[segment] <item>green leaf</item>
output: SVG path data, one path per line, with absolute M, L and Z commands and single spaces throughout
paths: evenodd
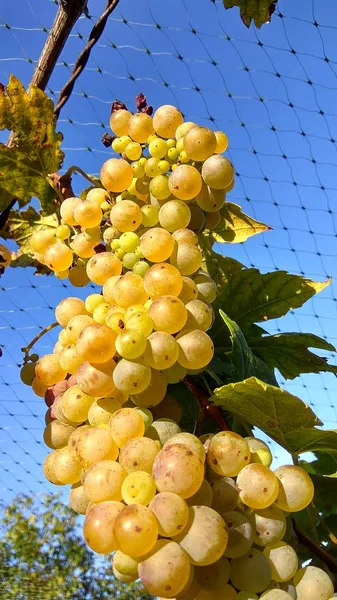
M 337 495 L 337 474 L 336 472 L 333 476 L 316 475 L 312 474 L 311 477 L 314 484 L 315 490 L 314 502 L 317 508 L 320 512 L 324 512 L 324 516 L 335 514 L 337 514 L 337 505 L 336 501 Z
M 334 346 L 316 335 L 303 333 L 285 333 L 262 337 L 249 341 L 250 345 L 254 352 L 272 369 L 277 368 L 284 377 L 289 379 L 293 379 L 303 373 L 318 373 L 322 371 L 337 373 L 337 366 L 329 364 L 326 358 L 318 356 L 308 350 L 309 347 L 335 352 L 336 350 Z
M 263 274 L 256 269 L 232 269 L 230 264 L 223 263 L 218 265 L 221 270 L 221 281 L 222 285 L 220 293 L 213 304 L 214 308 L 221 308 L 236 322 L 245 333 L 253 323 L 265 321 L 283 316 L 290 310 L 300 307 L 310 298 L 330 285 L 331 279 L 325 282 L 315 282 L 307 278 L 290 274 L 284 271 L 279 271 Z M 219 330 L 216 335 L 220 334 Z
M 244 213 L 239 205 L 227 201 L 221 210 L 222 216 L 221 222 L 212 230 L 205 231 L 205 235 L 207 235 L 214 241 L 220 243 L 241 243 L 245 241 L 250 237 L 257 234 L 270 230 L 271 228 L 265 224 L 254 219 Z
M 337 432 L 333 430 L 323 430 L 311 427 L 309 428 L 298 428 L 286 434 L 286 438 L 288 446 L 291 450 L 292 453 L 300 454 L 306 452 L 318 451 L 328 453 L 337 453 Z M 337 469 L 337 463 L 335 469 Z
M 231 278 L 238 273 L 240 273 L 245 267 L 242 263 L 232 258 L 221 255 L 213 251 L 209 246 L 209 241 L 204 236 L 200 236 L 199 243 L 203 250 L 203 261 L 202 268 L 209 273 L 210 277 L 215 281 L 220 288 L 228 283 Z
M 193 432 L 196 423 L 199 417 L 200 411 L 197 401 L 193 395 L 183 383 L 177 383 L 179 384 L 169 385 L 168 388 L 168 394 L 171 394 L 180 404 L 182 408 L 182 418 L 181 423 L 184 429 Z
M 337 471 L 337 457 L 335 453 L 331 454 L 323 453 L 314 451 L 315 459 L 309 463 L 308 462 L 304 468 L 310 473 L 325 475 L 331 475 Z M 301 466 L 303 466 L 302 461 L 300 462 Z
M 276 8 L 277 0 L 223 0 L 225 9 L 228 9 L 236 6 L 240 8 L 240 12 L 241 18 L 244 24 L 249 27 L 253 19 L 255 24 L 259 29 L 264 23 L 269 23 L 272 15 Z
M 1 234 L 4 239 L 14 239 L 19 246 L 21 254 L 31 254 L 30 238 L 34 232 L 43 228 L 50 228 L 54 229 L 58 227 L 59 224 L 56 215 L 42 216 L 31 206 L 28 209 L 20 211 L 16 210 L 11 210 L 5 230 Z
M 0 179 L 0 197 L 1 201 L 0 210 L 5 210 L 9 203 L 6 194 L 19 199 L 25 205 L 34 195 L 39 198 L 43 211 L 47 214 L 55 211 L 55 207 L 50 203 L 56 194 L 45 178 L 50 174 L 58 170 L 61 165 L 64 156 L 60 148 L 62 135 L 55 132 L 56 119 L 53 113 L 53 103 L 44 92 L 35 87 L 31 87 L 28 94 L 20 81 L 15 76 L 11 75 L 6 91 L 0 95 L 0 129 L 6 129 L 14 133 L 14 144 L 10 147 L 0 143 L 0 160 L 1 164 Z
M 256 374 L 256 367 L 255 358 L 247 343 L 241 330 L 237 324 L 227 316 L 224 311 L 220 310 L 219 312 L 221 317 L 227 326 L 230 332 L 230 337 L 232 344 L 232 351 L 228 355 L 234 367 L 234 381 L 241 381 L 251 376 Z
M 292 451 L 288 441 L 287 435 L 298 429 L 299 423 L 305 428 L 309 429 L 322 424 L 308 405 L 295 396 L 275 386 L 269 385 L 256 378 L 252 377 L 241 382 L 229 384 L 215 390 L 211 399 L 216 405 L 221 406 L 238 418 L 246 421 L 251 425 L 259 428 L 268 434 L 285 448 Z

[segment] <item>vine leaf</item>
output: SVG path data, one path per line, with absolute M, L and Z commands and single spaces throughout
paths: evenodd
M 232 375 L 233 381 L 241 381 L 255 375 L 268 383 L 277 386 L 276 380 L 272 372 L 270 372 L 266 364 L 254 355 L 245 338 L 239 326 L 224 313 L 221 309 L 219 312 L 221 317 L 229 329 L 232 346 L 232 351 L 226 354 L 233 364 L 233 370 Z
M 250 378 L 243 381 L 229 384 L 215 390 L 211 399 L 216 405 L 221 406 L 238 418 L 246 421 L 251 425 L 259 428 L 268 434 L 281 445 L 291 452 L 296 451 L 292 446 L 292 432 L 299 432 L 299 422 L 302 429 L 318 431 L 314 427 L 322 424 L 310 407 L 297 397 L 277 387 L 265 383 L 254 377 Z
M 217 284 L 220 289 L 230 281 L 231 277 L 245 269 L 244 265 L 235 259 L 221 255 L 213 251 L 209 246 L 208 240 L 205 240 L 204 236 L 200 236 L 199 243 L 203 250 L 203 261 L 202 268 L 207 271 L 212 278 Z
M 225 9 L 229 9 L 236 6 L 240 8 L 240 14 L 243 22 L 248 28 L 251 24 L 253 19 L 255 24 L 259 29 L 264 23 L 269 23 L 272 15 L 276 8 L 277 0 L 223 0 Z
M 266 321 L 270 319 L 278 318 L 286 314 L 289 310 L 301 307 L 307 300 L 327 287 L 330 283 L 331 279 L 324 282 L 315 282 L 307 278 L 290 274 L 285 271 L 279 271 L 263 274 L 254 268 L 248 269 L 232 270 L 230 262 L 220 261 L 213 267 L 219 271 L 218 280 L 222 281 L 220 292 L 213 306 L 224 310 L 240 327 L 245 333 L 253 323 Z M 220 334 L 219 330 L 216 335 Z
M 273 229 L 267 225 L 252 218 L 244 213 L 239 205 L 226 201 L 224 206 L 221 210 L 222 218 L 221 222 L 213 230 L 205 231 L 205 235 L 209 236 L 214 241 L 220 243 L 242 243 L 252 236 Z
M 314 452 L 318 451 L 330 454 L 333 453 L 337 453 L 337 432 L 333 430 L 324 430 L 313 428 L 298 428 L 287 434 L 287 441 L 292 452 L 296 454 L 301 454 L 305 452 Z
M 12 74 L 5 92 L 0 93 L 0 129 L 12 131 L 14 135 L 13 143 L 10 147 L 4 144 L 0 144 L 0 160 L 1 164 L 0 179 L 0 211 L 5 210 L 9 203 L 9 197 L 14 197 L 19 199 L 21 205 L 26 205 L 34 195 L 39 198 L 43 212 L 47 214 L 54 212 L 55 208 L 51 200 L 55 197 L 55 193 L 46 179 L 48 175 L 58 170 L 62 163 L 64 155 L 60 148 L 62 135 L 55 131 L 56 121 L 53 111 L 53 103 L 40 88 L 32 87 L 27 93 L 22 83 Z
M 309 347 L 332 352 L 336 351 L 334 346 L 316 335 L 303 333 L 285 333 L 255 338 L 249 342 L 250 346 L 256 355 L 260 357 L 271 369 L 277 368 L 285 379 L 293 379 L 303 373 L 307 373 L 332 372 L 337 374 L 337 366 L 329 364 L 326 358 L 316 355 L 309 350 Z

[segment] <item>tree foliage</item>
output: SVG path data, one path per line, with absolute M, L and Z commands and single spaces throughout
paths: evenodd
M 76 600 L 109 599 L 117 597 L 121 600 L 152 600 L 139 583 L 123 585 L 113 577 L 109 559 L 97 559 L 93 553 L 89 551 L 80 534 L 78 516 L 61 502 L 59 495 L 41 495 L 34 498 L 29 496 L 18 496 L 8 506 L 4 506 L 0 523 L 1 538 L 0 542 L 1 594 L 3 598 L 17 600 Z

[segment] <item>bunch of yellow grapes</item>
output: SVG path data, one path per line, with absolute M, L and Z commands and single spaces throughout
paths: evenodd
M 34 257 L 41 263 L 48 266 L 61 279 L 68 279 L 76 287 L 85 286 L 91 281 L 89 260 L 104 248 L 119 259 L 118 266 L 143 276 L 152 263 L 168 261 L 180 271 L 183 276 L 192 274 L 200 267 L 201 259 L 197 234 L 206 229 L 214 229 L 221 220 L 221 210 L 225 203 L 226 195 L 234 186 L 234 171 L 231 162 L 222 154 L 228 147 L 228 137 L 221 131 L 214 131 L 191 122 L 183 122 L 182 114 L 174 106 L 166 105 L 159 108 L 152 118 L 143 112 L 134 114 L 124 109 L 116 110 L 111 117 L 111 128 L 117 136 L 112 143 L 112 150 L 122 157 L 108 159 L 102 166 L 100 178 L 103 187 L 92 188 L 84 199 L 73 197 L 65 199 L 60 210 L 62 223 L 56 228 L 41 229 L 32 234 L 31 247 Z M 188 233 L 179 231 L 187 229 Z
M 289 465 L 271 470 L 272 457 L 268 446 L 261 440 L 226 431 L 199 437 L 180 430 L 181 407 L 173 397 L 165 397 L 161 414 L 160 405 L 151 410 L 133 406 L 117 393 L 95 400 L 83 392 L 82 379 L 81 384 L 72 382 L 55 390 L 45 434 L 46 444 L 53 449 L 44 462 L 44 474 L 55 485 L 73 484 L 70 491 L 70 505 L 77 513 L 84 515 L 83 534 L 87 545 L 98 554 L 113 554 L 112 565 L 114 575 L 122 582 L 132 582 L 139 578 L 147 590 L 154 596 L 187 600 L 254 600 L 261 598 L 268 600 L 329 600 L 333 591 L 332 581 L 325 572 L 313 566 L 301 568 L 292 543 L 292 526 L 289 514 L 302 510 L 312 501 L 314 491 L 310 476 L 300 467 Z M 159 414 L 175 415 L 176 421 L 169 417 L 155 418 Z

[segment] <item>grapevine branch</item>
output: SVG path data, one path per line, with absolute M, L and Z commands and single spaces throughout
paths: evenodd
M 21 351 L 24 352 L 26 358 L 31 349 L 39 339 L 45 335 L 45 334 L 53 329 L 58 326 L 59 326 L 59 322 L 53 322 L 55 323 L 49 325 L 40 332 L 26 347 L 21 348 Z
M 88 43 L 78 57 L 74 66 L 73 71 L 71 76 L 61 91 L 56 105 L 54 111 L 54 113 L 58 119 L 60 111 L 69 99 L 74 87 L 76 81 L 84 69 L 89 59 L 92 49 L 101 37 L 109 17 L 118 4 L 119 0 L 108 0 L 105 10 L 92 29 L 90 33 Z
M 230 431 L 231 429 L 228 423 L 222 414 L 219 408 L 213 404 L 210 400 L 208 395 L 203 389 L 198 382 L 194 380 L 190 377 L 186 376 L 183 381 L 186 386 L 196 399 L 198 403 L 200 408 L 205 416 L 208 416 L 214 420 L 217 424 L 220 430 L 226 431 Z
M 337 574 L 337 562 L 322 546 L 318 544 L 298 527 L 296 521 L 292 519 L 293 529 L 297 536 L 299 542 L 303 545 L 307 547 L 310 551 L 313 554 L 323 562 L 328 568 L 332 573 Z

